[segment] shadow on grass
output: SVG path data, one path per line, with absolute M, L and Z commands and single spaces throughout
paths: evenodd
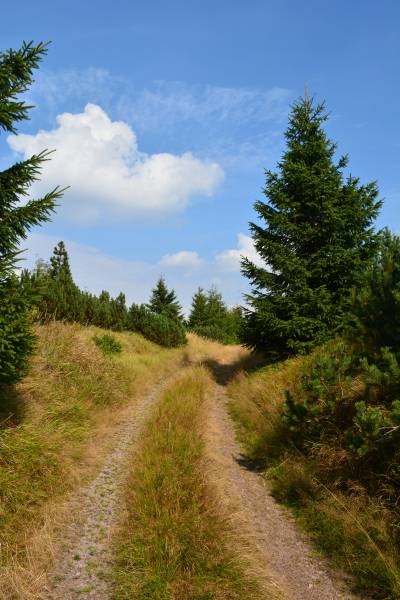
M 0 429 L 4 429 L 8 427 L 13 427 L 21 423 L 25 415 L 25 403 L 22 396 L 13 385 L 2 384 L 0 387 Z
M 251 354 L 243 357 L 234 363 L 222 363 L 210 358 L 204 361 L 204 365 L 210 370 L 216 382 L 220 385 L 227 386 L 234 377 L 240 372 L 250 373 L 254 372 L 268 364 L 264 358 L 257 354 Z
M 256 473 L 261 473 L 265 471 L 265 462 L 253 459 L 246 455 L 242 453 L 234 458 L 238 465 L 239 465 L 244 469 L 251 472 Z

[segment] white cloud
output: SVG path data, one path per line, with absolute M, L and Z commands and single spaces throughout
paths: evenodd
M 217 264 L 222 271 L 229 272 L 236 272 L 240 271 L 241 258 L 246 257 L 255 264 L 259 266 L 266 266 L 265 263 L 256 251 L 252 238 L 242 233 L 238 233 L 238 248 L 225 250 L 216 256 L 216 260 Z
M 130 79 L 115 75 L 104 69 L 91 67 L 84 69 L 58 70 L 54 72 L 44 69 L 39 72 L 33 87 L 30 91 L 32 102 L 52 111 L 58 106 L 69 105 L 75 101 L 84 102 L 88 99 L 107 107 L 113 106 L 119 117 L 133 122 L 140 131 L 151 130 L 164 131 L 168 128 L 175 128 L 176 124 L 191 121 L 191 126 L 197 121 L 202 127 L 205 119 L 213 121 L 214 125 L 226 123 L 236 126 L 240 123 L 249 124 L 280 120 L 286 117 L 289 102 L 294 94 L 290 89 L 275 86 L 268 89 L 244 87 L 232 87 L 186 83 L 182 81 L 153 81 L 145 88 L 137 88 Z
M 45 164 L 40 181 L 34 184 L 32 193 L 39 194 L 57 185 L 71 186 L 63 203 L 70 216 L 76 220 L 95 221 L 103 217 L 145 214 L 163 214 L 183 209 L 194 195 L 212 196 L 225 174 L 217 163 L 197 159 L 189 152 L 179 155 L 164 153 L 148 155 L 139 151 L 135 133 L 127 123 L 111 120 L 104 110 L 94 104 L 87 104 L 82 114 L 63 113 L 57 117 L 58 128 L 48 131 L 41 130 L 35 135 L 20 134 L 8 137 L 8 142 L 13 150 L 27 157 L 39 152 L 46 148 L 56 150 L 50 161 Z
M 174 126 L 178 122 L 197 121 L 203 124 L 205 119 L 221 123 L 244 124 L 258 122 L 265 122 L 282 118 L 286 114 L 288 101 L 292 94 L 288 89 L 276 87 L 266 90 L 252 88 L 211 86 L 212 85 L 192 85 L 181 82 L 159 81 L 149 89 L 144 89 L 137 93 L 124 93 L 118 103 L 118 110 L 127 117 L 149 129 L 156 129 Z
M 196 267 L 202 264 L 203 262 L 197 252 L 189 251 L 181 251 L 174 254 L 168 254 L 163 256 L 160 261 L 160 266 L 173 267 Z

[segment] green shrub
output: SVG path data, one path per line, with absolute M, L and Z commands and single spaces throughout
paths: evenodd
M 192 332 L 201 337 L 216 341 L 222 343 L 227 343 L 227 336 L 224 330 L 216 325 L 199 325 L 191 329 Z
M 313 442 L 325 434 L 337 435 L 337 430 L 341 431 L 351 424 L 351 418 L 354 411 L 349 408 L 352 377 L 351 375 L 353 362 L 350 349 L 341 340 L 327 344 L 315 352 L 312 361 L 301 374 L 299 382 L 293 392 L 286 390 L 286 398 L 283 409 L 282 418 L 292 435 L 295 441 L 301 445 Z
M 162 346 L 171 348 L 185 345 L 187 341 L 184 328 L 180 323 L 174 320 L 170 319 L 164 315 L 152 312 L 143 305 L 137 305 L 133 304 L 130 309 L 128 319 L 128 328 L 132 330 L 140 333 L 147 339 Z
M 28 364 L 27 359 L 34 346 L 34 337 L 31 330 L 30 303 L 29 299 L 18 286 L 18 282 L 11 276 L 7 281 L 0 281 L 0 383 L 10 383 L 19 380 L 26 372 Z
M 351 312 L 349 320 L 347 335 L 352 342 L 356 344 L 359 350 L 374 359 L 377 351 L 384 347 L 396 353 L 400 352 L 400 237 L 384 230 L 381 237 L 380 251 L 366 277 L 362 288 L 354 292 Z
M 122 350 L 122 345 L 113 335 L 105 334 L 101 336 L 94 335 L 93 339 L 96 345 L 106 354 L 120 353 Z

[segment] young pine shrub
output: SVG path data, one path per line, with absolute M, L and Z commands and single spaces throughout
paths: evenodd
M 130 309 L 128 317 L 128 323 L 129 329 L 139 332 L 147 339 L 159 345 L 170 348 L 186 345 L 187 341 L 184 328 L 178 321 L 169 318 L 162 314 L 158 314 L 151 311 L 143 305 L 140 306 L 133 304 Z
M 226 343 L 226 334 L 222 328 L 215 325 L 198 325 L 190 330 L 197 335 L 201 337 L 222 343 Z
M 94 335 L 93 340 L 98 348 L 105 354 L 110 354 L 121 353 L 122 349 L 121 343 L 112 335 L 108 334 L 105 334 L 101 336 Z
M 10 276 L 7 280 L 0 282 L 0 385 L 6 383 L 12 383 L 22 378 L 26 373 L 28 366 L 27 358 L 34 348 L 34 343 L 35 339 L 31 327 L 31 315 L 30 310 L 32 306 L 32 302 L 30 298 L 22 292 L 15 277 Z
M 307 447 L 318 441 L 322 435 L 334 438 L 345 428 L 350 427 L 354 409 L 352 405 L 352 380 L 351 371 L 353 359 L 349 348 L 343 341 L 336 341 L 327 344 L 314 352 L 311 360 L 302 371 L 297 384 L 293 390 L 285 390 L 285 399 L 282 412 L 282 421 L 287 426 L 288 434 L 299 447 Z

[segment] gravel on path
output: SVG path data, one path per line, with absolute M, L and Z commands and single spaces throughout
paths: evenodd
M 233 423 L 228 412 L 228 398 L 224 387 L 217 384 L 215 396 L 210 402 L 207 420 L 205 427 L 205 437 L 214 472 L 218 478 L 217 484 L 220 489 L 220 494 L 239 516 L 255 550 L 261 569 L 270 577 L 271 575 L 285 595 L 293 600 L 360 600 L 360 596 L 355 596 L 346 588 L 346 584 L 333 574 L 323 559 L 317 557 L 306 540 L 299 531 L 290 513 L 276 503 L 269 490 L 265 479 L 247 467 L 239 444 L 236 439 Z
M 124 482 L 126 461 L 134 444 L 138 441 L 144 424 L 160 394 L 170 380 L 159 385 L 146 397 L 141 401 L 135 402 L 127 413 L 123 423 L 113 435 L 112 449 L 95 479 L 71 500 L 71 521 L 66 527 L 63 545 L 64 551 L 56 561 L 55 568 L 49 578 L 46 590 L 40 600 L 110 600 L 109 572 L 112 561 L 111 537 L 117 523 L 121 508 L 121 486 Z

